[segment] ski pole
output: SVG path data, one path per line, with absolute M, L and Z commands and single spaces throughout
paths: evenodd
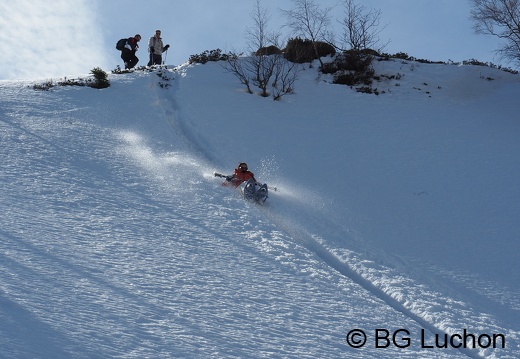
M 164 65 L 166 61 L 167 54 L 168 50 L 165 51 L 165 56 L 162 64 Z
M 214 171 L 214 176 L 217 177 L 223 178 L 227 178 L 228 176 L 215 172 Z M 276 193 L 278 190 L 277 186 L 273 186 L 269 187 L 270 190 L 274 190 Z

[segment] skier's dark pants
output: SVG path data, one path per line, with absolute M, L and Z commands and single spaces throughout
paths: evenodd
M 149 66 L 154 65 L 161 65 L 162 63 L 162 55 L 160 54 L 150 53 L 150 59 L 147 65 Z
M 139 59 L 135 56 L 135 52 L 132 51 L 125 48 L 126 49 L 123 49 L 121 53 L 121 57 L 125 64 L 125 68 L 127 69 L 131 69 L 132 68 L 138 63 Z

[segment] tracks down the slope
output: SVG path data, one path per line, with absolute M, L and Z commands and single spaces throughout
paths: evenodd
M 348 278 L 363 288 L 372 295 L 385 303 L 396 311 L 401 313 L 416 323 L 425 330 L 430 332 L 433 337 L 440 337 L 438 338 L 450 337 L 450 333 L 438 328 L 434 323 L 430 322 L 419 315 L 415 313 L 402 302 L 396 299 L 361 274 L 352 266 L 346 261 L 338 257 L 332 250 L 328 248 L 318 240 L 316 236 L 306 230 L 303 223 L 309 221 L 302 221 L 302 225 L 296 225 L 290 220 L 273 210 L 265 211 L 272 222 L 274 222 L 286 231 L 293 238 L 303 244 L 306 248 L 314 253 L 328 266 L 342 275 Z M 452 347 L 462 354 L 470 358 L 482 358 L 477 348 L 465 347 L 465 343 L 459 343 L 460 347 Z M 329 222 L 325 216 L 320 216 L 320 220 Z M 334 223 L 330 223 L 326 226 L 334 226 Z

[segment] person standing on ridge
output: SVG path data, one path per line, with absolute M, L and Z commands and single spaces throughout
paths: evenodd
M 138 43 L 141 39 L 141 35 L 137 34 L 133 37 L 128 38 L 124 47 L 121 53 L 121 57 L 125 64 L 125 69 L 130 69 L 134 67 L 138 63 L 139 59 L 137 58 L 135 54 L 139 47 Z
M 163 42 L 161 36 L 161 31 L 156 29 L 155 35 L 151 37 L 148 44 L 148 48 L 150 56 L 149 62 L 148 62 L 147 66 L 158 65 L 162 65 L 162 53 L 168 50 L 170 45 L 163 46 Z

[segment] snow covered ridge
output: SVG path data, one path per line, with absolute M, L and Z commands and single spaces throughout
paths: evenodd
M 108 74 L 100 68 L 96 67 L 97 68 L 92 69 L 90 73 L 93 77 L 88 77 L 86 78 L 82 77 L 74 79 L 68 78 L 61 79 L 56 82 L 51 79 L 44 82 L 40 83 L 33 84 L 32 88 L 36 90 L 42 90 L 46 91 L 56 86 L 87 86 L 93 88 L 99 89 L 103 89 L 109 87 L 110 83 L 108 79 Z
M 304 68 L 295 86 L 295 93 L 278 102 L 247 94 L 235 78 L 216 63 L 109 76 L 111 87 L 99 91 L 83 87 L 56 87 L 49 91 L 34 91 L 26 82 L 0 81 L 1 186 L 0 217 L 0 346 L 5 358 L 262 358 L 420 357 L 455 358 L 515 358 L 520 356 L 519 186 L 520 128 L 518 120 L 519 75 L 481 66 L 452 66 L 396 61 L 374 62 L 384 96 L 369 96 L 332 83 L 313 68 Z M 234 191 L 223 187 L 213 172 L 230 173 L 241 160 L 247 162 L 257 179 L 277 187 L 263 207 L 245 201 Z

